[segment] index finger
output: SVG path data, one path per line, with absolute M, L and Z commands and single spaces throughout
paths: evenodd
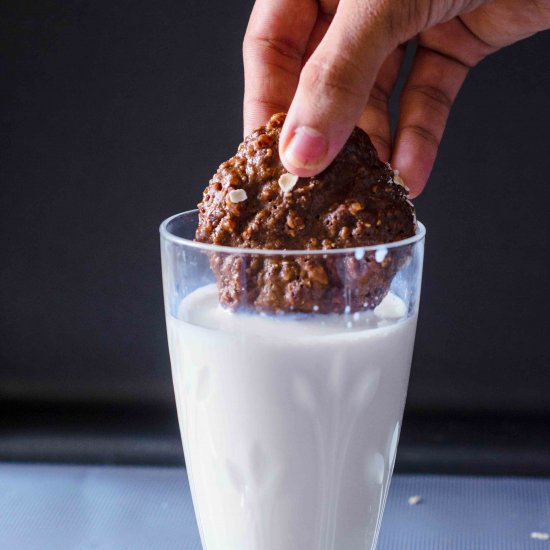
M 273 113 L 288 110 L 298 84 L 299 77 L 306 48 L 317 17 L 318 3 L 314 0 L 257 0 L 254 6 L 243 43 L 243 55 L 245 75 L 244 114 L 244 130 L 245 136 L 259 125 L 264 124 Z

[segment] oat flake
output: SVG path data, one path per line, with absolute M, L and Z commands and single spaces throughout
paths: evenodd
M 294 187 L 298 181 L 299 176 L 289 173 L 285 173 L 280 176 L 278 182 L 280 187 L 285 193 L 291 191 Z
M 229 192 L 229 198 L 231 202 L 236 203 L 242 202 L 246 200 L 247 199 L 247 195 L 245 190 L 241 189 L 236 189 Z

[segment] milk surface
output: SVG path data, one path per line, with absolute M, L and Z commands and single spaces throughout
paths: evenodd
M 390 294 L 375 311 L 357 314 L 278 317 L 231 313 L 220 309 L 214 284 L 195 291 L 182 301 L 177 318 L 167 317 L 168 334 L 179 421 L 196 514 L 204 550 L 369 550 L 374 547 L 396 452 L 414 342 L 416 316 L 407 318 L 404 302 Z

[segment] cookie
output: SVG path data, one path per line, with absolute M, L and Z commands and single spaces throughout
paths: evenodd
M 333 250 L 394 242 L 413 236 L 416 231 L 414 207 L 407 197 L 407 190 L 388 165 L 380 161 L 368 135 L 359 128 L 355 128 L 342 150 L 328 168 L 314 177 L 303 178 L 287 173 L 278 156 L 278 141 L 286 115 L 279 113 L 247 137 L 239 147 L 236 155 L 221 165 L 205 190 L 200 204 L 196 240 L 205 243 L 249 249 L 276 250 Z M 247 309 L 269 312 L 352 312 L 376 307 L 387 293 L 393 277 L 405 259 L 406 251 L 390 248 L 385 255 L 372 252 L 291 255 L 241 254 L 211 253 L 211 266 L 217 278 L 222 305 L 235 309 Z

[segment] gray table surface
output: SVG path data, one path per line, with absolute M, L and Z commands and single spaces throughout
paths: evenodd
M 185 470 L 177 468 L 76 466 L 2 464 L 0 468 L 0 550 L 201 550 Z M 550 533 L 550 479 L 490 478 L 396 475 L 392 484 L 378 550 L 463 549 L 467 550 L 550 549 L 550 540 L 532 539 L 531 532 Z M 423 496 L 420 504 L 411 507 L 407 499 L 413 495 Z

